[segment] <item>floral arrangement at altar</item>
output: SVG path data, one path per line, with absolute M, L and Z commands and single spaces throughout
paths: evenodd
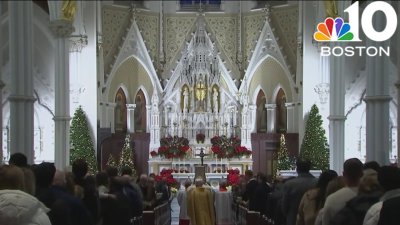
M 183 137 L 173 136 L 175 137 L 169 137 L 161 138 L 160 142 L 160 146 L 158 149 L 157 155 L 162 156 L 168 159 L 177 158 L 181 158 L 185 157 L 187 152 L 190 150 L 189 143 L 188 139 Z M 152 156 L 156 153 L 150 153 Z
M 166 180 L 166 182 L 169 187 L 179 187 L 179 183 L 175 178 L 174 180 L 172 173 L 175 172 L 171 169 L 163 169 L 160 173 L 160 175 L 156 175 L 155 177 L 155 181 L 158 182 L 159 182 L 165 178 Z
M 205 134 L 201 133 L 197 133 L 199 134 L 196 134 L 196 139 L 197 143 L 204 143 L 205 139 Z
M 240 158 L 242 156 L 248 156 L 252 154 L 252 151 L 248 150 L 245 146 L 241 146 L 241 141 L 239 137 L 233 136 L 229 138 L 223 135 L 224 136 L 214 136 L 211 140 L 212 147 L 211 148 L 212 152 L 219 158 L 231 158 L 236 157 Z
M 240 173 L 241 172 L 237 169 L 230 169 L 228 170 L 227 171 L 228 175 L 227 176 L 227 183 L 229 186 L 238 185 L 239 185 Z

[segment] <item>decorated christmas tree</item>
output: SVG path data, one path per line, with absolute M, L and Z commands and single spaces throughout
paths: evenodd
M 130 143 L 130 136 L 131 135 L 127 134 L 123 148 L 121 152 L 118 168 L 120 172 L 123 169 L 121 168 L 127 167 L 131 168 L 133 173 L 132 172 L 132 176 L 135 176 L 136 174 L 134 163 L 134 157 L 133 150 Z
M 307 120 L 305 128 L 305 133 L 301 147 L 300 152 L 300 158 L 304 160 L 310 160 L 313 169 L 318 169 L 323 171 L 329 169 L 329 148 L 324 128 L 322 126 L 322 121 L 321 116 L 319 113 L 318 107 L 314 104 L 312 107 Z
M 89 169 L 89 173 L 94 174 L 97 172 L 97 166 L 94 147 L 89 131 L 88 123 L 83 109 L 79 106 L 75 112 L 71 122 L 70 133 L 70 159 L 71 163 L 78 159 L 82 159 L 86 161 L 88 165 Z
M 118 165 L 116 159 L 112 156 L 114 155 L 110 154 L 106 164 L 108 167 L 118 168 Z
M 280 147 L 278 151 L 277 164 L 277 170 L 290 170 L 292 165 L 292 163 L 289 157 L 284 134 L 281 134 L 280 141 Z

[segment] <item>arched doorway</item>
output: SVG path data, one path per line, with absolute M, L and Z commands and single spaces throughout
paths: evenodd
M 261 90 L 260 90 L 257 96 L 256 104 L 257 108 L 256 115 L 256 121 L 257 133 L 265 133 L 267 130 L 267 112 L 265 107 L 266 101 L 266 97 L 263 91 Z
M 126 96 L 122 88 L 119 88 L 115 97 L 115 102 L 116 104 L 114 117 L 115 119 L 115 131 L 118 132 L 126 132 L 127 130 L 127 109 L 126 105 L 127 103 Z
M 282 88 L 278 91 L 276 98 L 276 132 L 279 133 L 286 132 L 287 130 L 287 117 L 286 100 L 286 95 Z

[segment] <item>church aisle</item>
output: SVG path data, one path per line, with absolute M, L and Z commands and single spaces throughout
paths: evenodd
M 177 197 L 176 199 L 175 197 L 171 203 L 171 210 L 172 208 L 171 217 L 171 225 L 178 225 L 179 223 L 179 215 L 180 209 L 179 205 L 177 201 Z

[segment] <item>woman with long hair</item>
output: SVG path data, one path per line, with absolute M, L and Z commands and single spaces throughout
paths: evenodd
M 338 176 L 336 172 L 332 170 L 327 170 L 320 175 L 319 179 L 315 188 L 308 191 L 304 194 L 301 201 L 299 206 L 297 218 L 296 225 L 314 225 L 317 216 L 319 211 L 324 205 L 326 197 L 326 189 L 330 181 Z

